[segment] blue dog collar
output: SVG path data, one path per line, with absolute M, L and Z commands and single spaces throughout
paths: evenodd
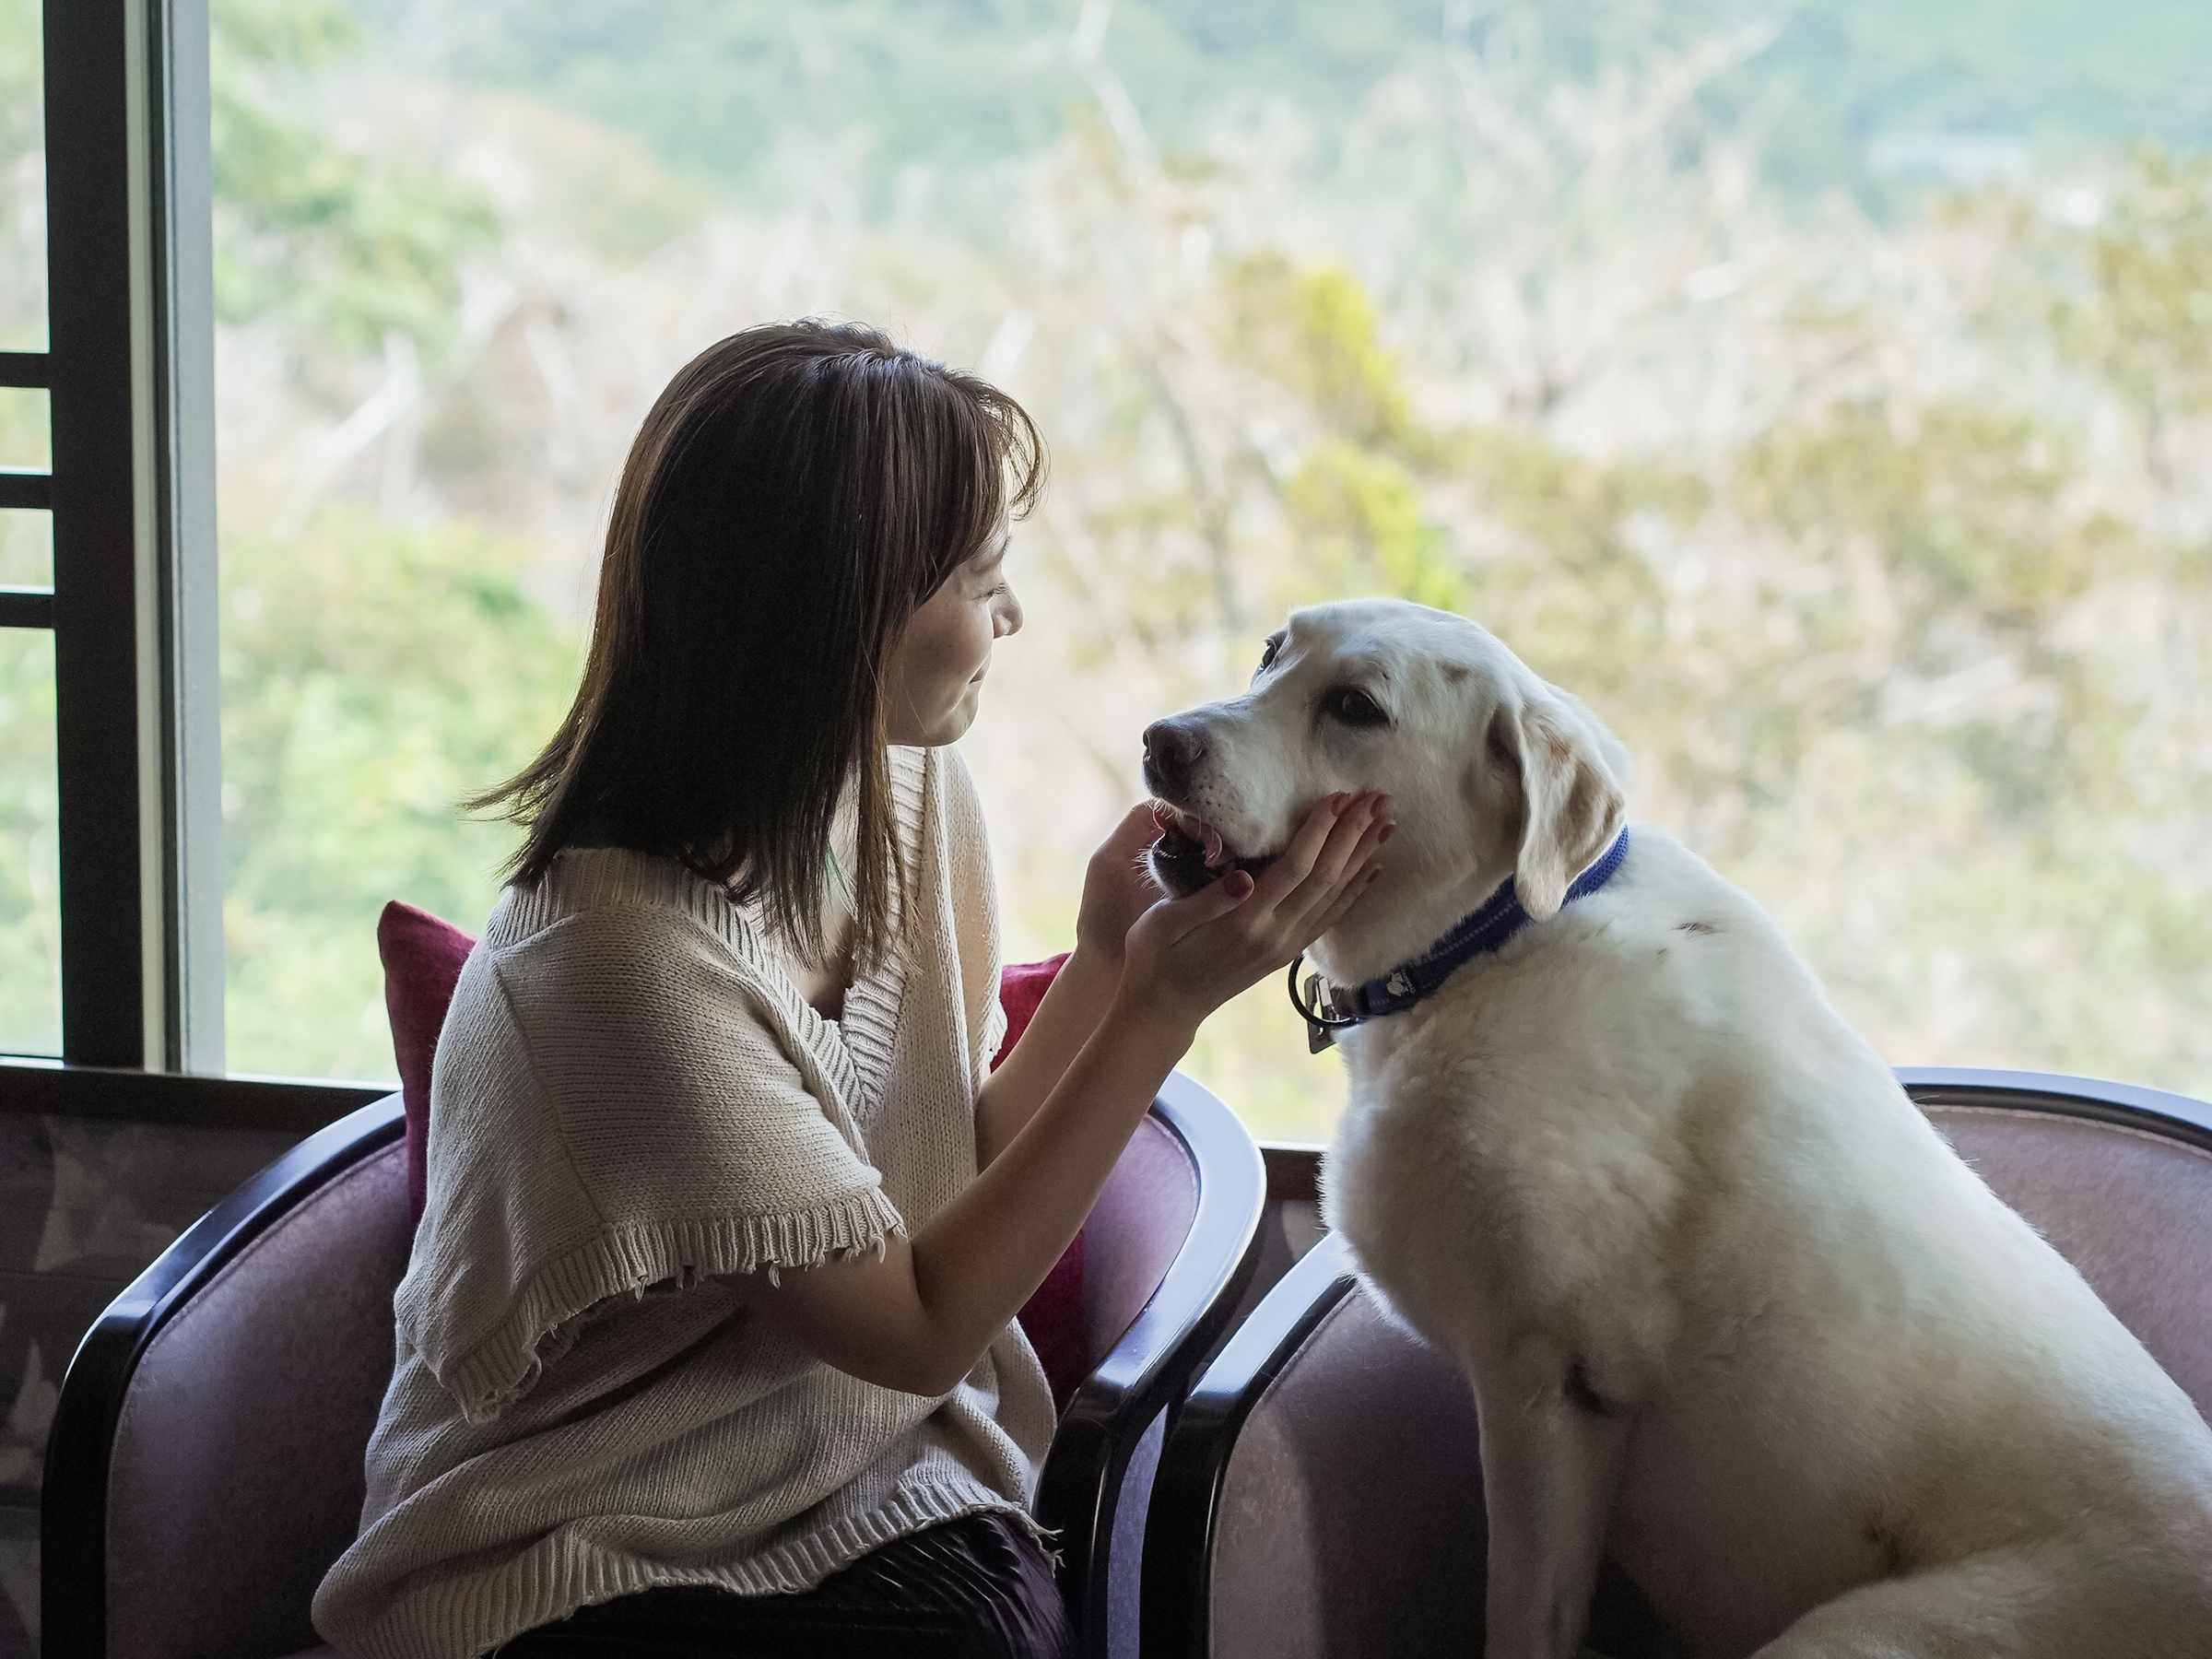
M 1354 987 L 1329 987 L 1318 973 L 1309 977 L 1302 995 L 1298 982 L 1303 953 L 1290 964 L 1288 982 L 1290 998 L 1308 1026 L 1310 1052 L 1317 1054 L 1334 1044 L 1334 1031 L 1410 1008 L 1435 993 L 1456 969 L 1477 957 L 1496 952 L 1533 922 L 1519 900 L 1510 877 L 1483 904 L 1459 923 L 1418 958 Z M 1625 827 L 1606 853 L 1581 874 L 1566 890 L 1561 908 L 1601 889 L 1625 862 L 1630 834 Z

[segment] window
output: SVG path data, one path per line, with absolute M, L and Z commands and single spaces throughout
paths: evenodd
M 1149 717 L 1233 690 L 1286 605 L 1379 590 L 1466 610 L 1596 708 L 1639 754 L 1635 802 L 1766 900 L 1877 1046 L 1899 1062 L 2042 1065 L 2212 1088 L 2205 888 L 2185 852 L 2207 827 L 2205 553 L 2203 338 L 2212 117 L 2182 68 L 2212 28 L 2150 3 L 1996 39 L 1965 18 L 1811 6 L 1781 24 L 1714 11 L 1407 6 L 1232 14 L 1073 1 L 983 14 L 947 6 L 645 7 L 290 8 L 319 22 L 280 43 L 217 32 L 228 730 L 233 1052 L 272 1070 L 369 1065 L 377 981 L 359 943 L 383 896 L 408 896 L 473 925 L 489 903 L 499 836 L 453 827 L 447 803 L 528 753 L 566 693 L 610 482 L 643 406 L 690 351 L 747 321 L 820 311 L 881 321 L 1028 399 L 1054 447 L 1053 491 L 1015 554 L 1030 629 L 1002 653 L 970 752 L 994 823 L 1012 951 L 1064 948 L 1083 853 L 1139 785 L 1137 734 Z M 1342 1090 L 1270 982 L 1210 1025 L 1191 1064 L 1266 1134 L 1321 1136 Z M 242 160 L 249 132 L 333 188 L 343 214 L 310 221 L 298 179 Z
M 0 830 L 8 865 L 0 875 L 0 933 L 7 950 L 0 1041 L 84 1065 L 221 1072 L 219 886 L 211 805 L 219 772 L 215 743 L 211 423 L 206 278 L 205 18 L 191 6 L 40 8 L 12 0 L 0 30 L 7 230 L 0 390 Z
M 816 312 L 866 317 L 1006 383 L 1037 413 L 1055 453 L 1053 491 L 1015 553 L 1030 629 L 1003 653 L 970 752 L 994 828 L 1011 953 L 1040 956 L 1067 944 L 1082 854 L 1139 786 L 1137 735 L 1149 717 L 1231 691 L 1287 605 L 1383 591 L 1465 610 L 1597 710 L 1639 756 L 1633 802 L 1764 900 L 1877 1048 L 1896 1062 L 2050 1065 L 2212 1092 L 2212 902 L 2192 856 L 2212 822 L 2212 113 L 2189 70 L 2212 50 L 2212 14 L 2147 0 L 1988 30 L 1965 10 L 1499 7 L 1288 6 L 1253 18 L 1149 4 L 761 7 L 213 0 L 206 108 L 189 107 L 189 7 L 160 8 L 143 95 L 166 99 L 148 195 L 176 323 L 124 371 L 64 324 L 150 303 L 94 256 L 129 199 L 113 169 L 54 200 L 55 269 L 82 259 L 48 359 L 5 359 L 0 465 L 35 466 L 39 393 L 52 396 L 53 484 L 1 475 L 0 582 L 40 588 L 50 488 L 57 592 L 1 596 L 0 836 L 0 946 L 31 976 L 44 901 L 63 932 L 59 1041 L 74 1056 L 344 1077 L 388 1073 L 371 929 L 387 897 L 480 922 L 507 840 L 453 804 L 527 758 L 570 691 L 614 471 L 645 404 L 692 350 L 746 322 Z M 1318 1139 L 1342 1090 L 1270 982 L 1211 1023 L 1190 1064 L 1267 1135 Z M 71 492 L 133 387 L 171 436 L 131 477 L 167 541 L 89 528 L 121 499 Z M 113 123 L 125 84 L 76 18 L 46 19 L 47 75 L 110 88 L 59 119 Z M 39 900 L 38 811 L 57 822 L 59 900 Z M 212 251 L 185 249 L 204 180 Z

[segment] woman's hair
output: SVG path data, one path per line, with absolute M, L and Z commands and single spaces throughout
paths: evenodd
M 1010 517 L 1027 512 L 1041 489 L 1045 455 L 1034 424 L 1016 401 L 979 379 L 911 353 L 866 326 L 807 322 L 750 328 L 714 344 L 679 371 L 648 413 L 626 461 L 610 517 L 589 655 L 574 705 L 541 756 L 512 779 L 468 803 L 472 810 L 496 809 L 528 831 L 506 870 L 516 884 L 536 882 L 564 846 L 605 843 L 672 857 L 762 907 L 770 924 L 812 960 L 825 953 L 819 906 L 836 804 L 849 786 L 858 819 L 855 867 L 848 872 L 864 960 L 887 947 L 892 896 L 910 877 L 897 857 L 886 745 L 885 670 L 900 633 L 920 606 Z

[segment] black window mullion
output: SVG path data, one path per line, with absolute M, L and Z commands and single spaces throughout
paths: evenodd
M 50 474 L 31 469 L 0 468 L 0 509 L 50 509 L 52 504 L 52 482 Z
M 47 388 L 51 382 L 50 359 L 46 352 L 0 351 L 0 388 Z
M 64 1060 L 76 1064 L 138 1067 L 151 1058 L 147 1051 L 144 872 L 142 868 L 136 478 L 135 474 L 128 33 L 133 8 L 123 0 L 79 0 L 42 7 L 44 45 L 55 642 Z
M 53 600 L 51 592 L 40 589 L 15 587 L 0 587 L 0 628 L 44 629 L 53 627 Z
M 51 392 L 52 479 L 16 477 L 0 490 L 44 490 L 53 515 L 62 954 L 63 1058 L 73 1065 L 220 1070 L 219 750 L 216 730 L 211 329 L 208 261 L 205 0 L 76 0 L 43 6 L 50 352 L 0 354 L 0 371 L 40 381 Z M 33 613 L 37 594 L 0 599 L 0 612 Z

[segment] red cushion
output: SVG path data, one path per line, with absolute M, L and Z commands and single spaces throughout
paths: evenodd
M 474 936 L 423 910 L 394 900 L 385 906 L 378 924 L 379 950 L 385 974 L 385 995 L 405 1110 L 407 1187 L 412 1218 L 418 1221 L 423 1209 L 431 1066 L 437 1041 L 464 960 L 475 942 Z
M 1083 1317 L 1084 1237 L 1079 1230 L 1064 1254 L 1020 1311 L 1018 1319 L 1039 1357 L 1057 1406 L 1063 1407 L 1093 1366 L 1084 1338 Z M 1033 1016 L 1052 981 L 1068 958 L 1065 953 L 1041 962 L 1007 965 L 1002 971 L 1001 999 L 1007 1019 L 1006 1038 L 993 1062 L 994 1068 L 1004 1062 Z
M 394 900 L 387 904 L 378 923 L 378 943 L 385 977 L 385 994 L 406 1117 L 406 1171 L 411 1217 L 418 1221 L 424 1206 L 431 1064 L 445 1014 L 474 935 L 420 909 Z M 1083 1338 L 1082 1304 L 1084 1242 L 1080 1232 L 1021 1311 L 1018 1317 L 1040 1358 L 1057 1403 L 1063 1406 L 1092 1367 Z M 1002 971 L 1001 999 L 1008 1018 L 1006 1037 L 993 1062 L 994 1068 L 1009 1054 L 1067 956 L 1064 954 L 1042 962 L 1007 965 Z

